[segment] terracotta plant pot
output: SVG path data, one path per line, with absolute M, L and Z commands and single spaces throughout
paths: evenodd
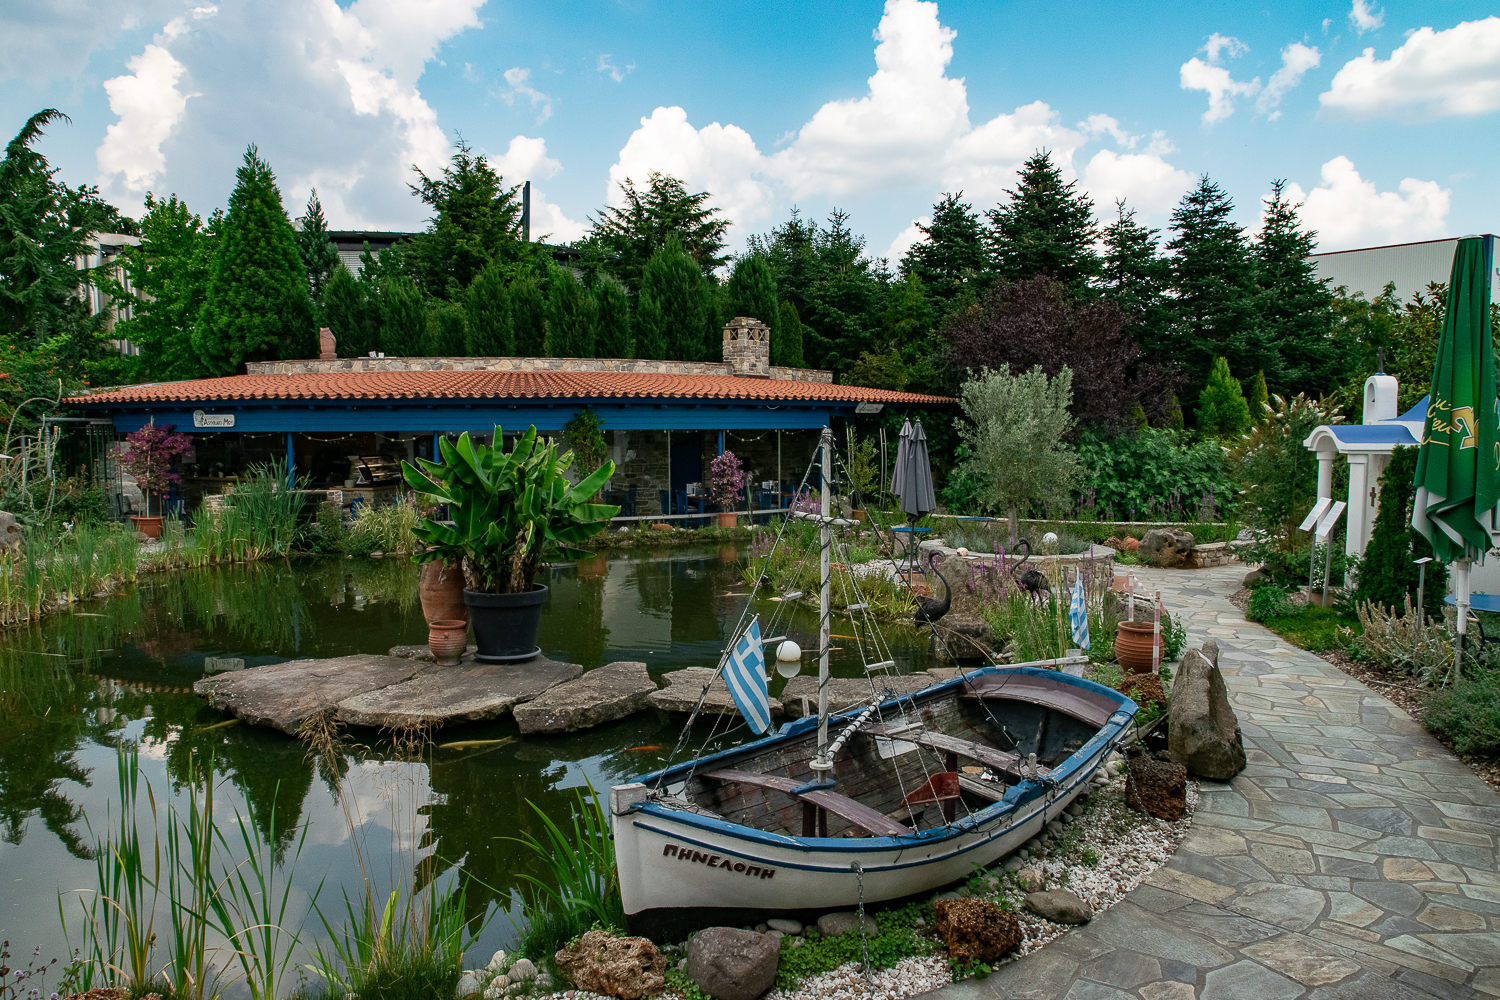
M 731 512 L 720 512 L 718 515 L 718 527 L 723 528 L 735 528 L 738 523 L 737 513 Z
M 154 539 L 159 539 L 162 534 L 163 516 L 146 516 L 132 515 L 130 518 L 134 525 L 136 530 Z
M 434 620 L 429 622 L 429 647 L 438 666 L 457 666 L 467 648 L 468 621 L 453 619 L 451 620 Z
M 1118 624 L 1115 646 L 1116 658 L 1124 672 L 1135 674 L 1151 672 L 1153 663 L 1153 622 L 1137 622 L 1123 621 Z M 1161 646 L 1161 640 L 1158 635 L 1155 644 L 1156 648 Z
M 852 509 L 851 514 L 852 518 L 863 523 L 869 523 L 869 517 L 867 511 L 860 509 Z
M 434 561 L 424 564 L 420 575 L 419 592 L 424 618 L 427 622 L 442 621 L 462 621 L 466 626 L 470 619 L 469 611 L 463 597 L 465 582 L 462 570 L 453 562 Z

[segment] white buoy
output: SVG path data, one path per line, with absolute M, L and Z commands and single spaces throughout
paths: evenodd
M 1049 531 L 1043 535 L 1042 540 L 1043 544 L 1056 544 L 1059 540 L 1057 534 Z
M 785 678 L 791 678 L 800 673 L 802 652 L 801 648 L 794 640 L 784 640 L 778 647 L 776 655 L 776 669 L 779 675 Z

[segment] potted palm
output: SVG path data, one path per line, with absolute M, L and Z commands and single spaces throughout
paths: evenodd
M 536 637 L 548 590 L 534 578 L 549 558 L 579 559 L 589 554 L 574 547 L 605 528 L 620 507 L 589 502 L 615 471 L 610 461 L 574 485 L 563 476 L 575 459 L 571 451 L 560 454 L 555 442 L 541 440 L 533 425 L 505 452 L 501 428 L 496 425 L 492 445 L 473 442 L 466 432 L 454 443 L 440 438 L 439 461 L 402 462 L 404 480 L 416 493 L 448 506 L 452 523 L 423 518 L 414 532 L 426 547 L 413 561 L 453 560 L 461 566 L 465 579 L 464 601 L 470 611 L 479 661 L 510 662 L 529 660 L 540 653 Z

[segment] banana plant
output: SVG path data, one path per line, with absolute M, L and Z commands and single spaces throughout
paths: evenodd
M 549 557 L 582 558 L 588 554 L 575 546 L 605 529 L 620 507 L 589 502 L 615 472 L 611 460 L 574 485 L 563 474 L 575 462 L 572 450 L 559 454 L 557 443 L 540 438 L 534 425 L 516 440 L 511 450 L 472 441 L 467 431 L 455 442 L 439 439 L 439 461 L 402 462 L 403 475 L 409 488 L 434 502 L 448 505 L 452 524 L 424 518 L 414 533 L 427 548 L 412 558 L 419 563 L 442 559 L 461 561 L 469 590 L 487 593 L 518 593 L 531 591 L 537 571 Z M 503 442 L 501 426 L 495 426 L 493 442 Z

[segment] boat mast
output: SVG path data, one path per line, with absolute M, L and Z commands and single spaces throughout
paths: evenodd
M 821 433 L 821 508 L 822 521 L 820 529 L 820 612 L 818 708 L 819 714 L 818 761 L 826 761 L 826 748 L 828 744 L 828 688 L 830 676 L 830 609 L 831 571 L 830 560 L 832 537 L 831 482 L 833 466 L 833 436 L 830 428 L 826 424 Z

